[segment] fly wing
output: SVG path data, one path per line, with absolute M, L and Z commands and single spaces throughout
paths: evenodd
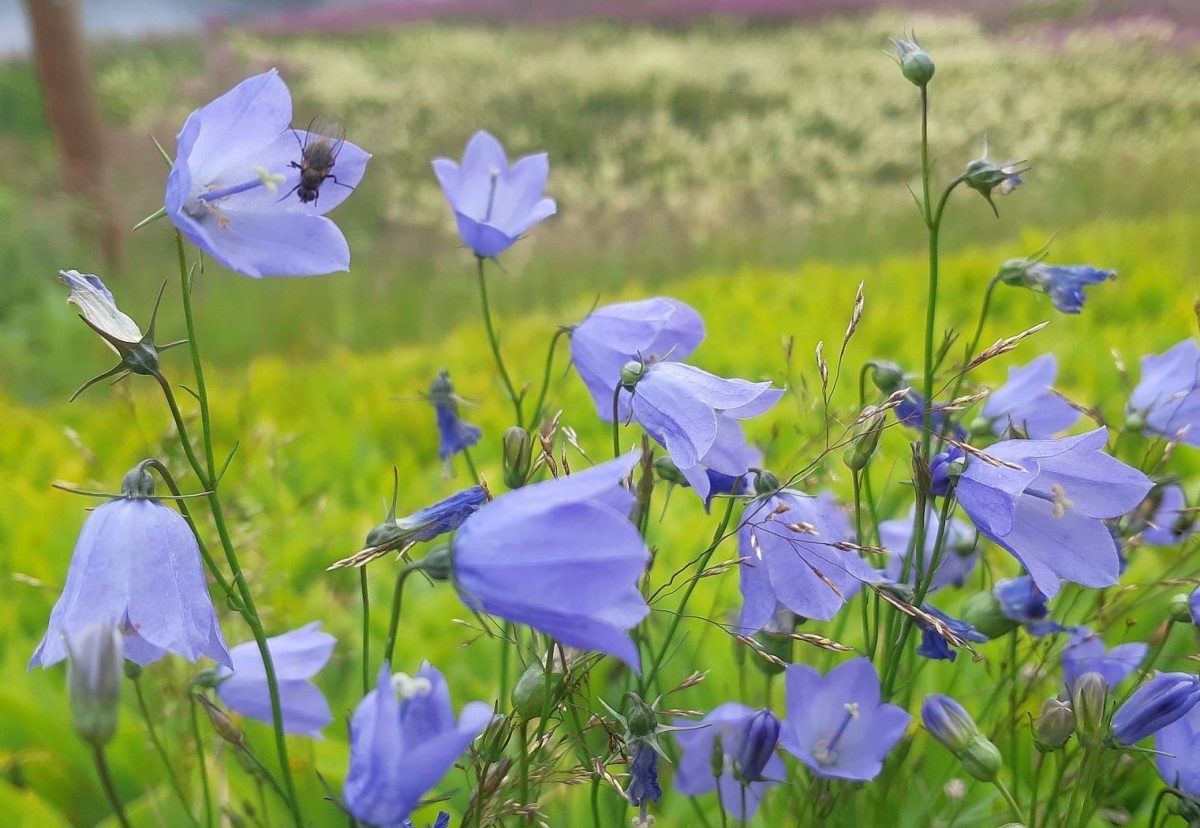
M 318 142 L 324 142 L 329 146 L 331 161 L 336 160 L 338 154 L 345 139 L 345 129 L 341 124 L 322 115 L 318 115 L 313 118 L 308 127 L 308 137 L 305 143 L 306 150 Z

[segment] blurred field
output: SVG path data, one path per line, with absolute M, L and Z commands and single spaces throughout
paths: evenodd
M 188 111 L 251 71 L 277 64 L 298 96 L 297 117 L 334 112 L 377 158 L 358 193 L 336 215 L 356 254 L 353 273 L 319 279 L 256 282 L 215 269 L 201 277 L 198 299 L 202 345 L 220 366 L 213 379 L 220 454 L 241 440 L 225 492 L 239 547 L 272 632 L 320 618 L 341 643 L 320 682 L 339 715 L 358 701 L 358 583 L 352 573 L 324 573 L 326 564 L 352 551 L 381 516 L 393 464 L 401 471 L 401 509 L 414 509 L 466 482 L 442 478 L 430 408 L 412 400 L 440 367 L 450 368 L 460 393 L 480 402 L 465 415 L 485 428 L 482 472 L 498 482 L 495 440 L 508 423 L 503 395 L 491 372 L 466 256 L 455 244 L 427 159 L 457 153 L 473 128 L 488 127 L 517 152 L 548 148 L 561 216 L 538 228 L 490 277 L 506 352 L 516 377 L 534 382 L 556 324 L 580 320 L 599 293 L 606 301 L 666 290 L 702 311 L 710 332 L 695 361 L 712 372 L 786 382 L 794 394 L 750 429 L 780 473 L 812 455 L 820 414 L 812 349 L 840 341 L 859 280 L 866 282 L 867 308 L 836 403 L 849 411 L 858 364 L 878 356 L 916 368 L 924 293 L 923 237 L 904 186 L 916 168 L 914 94 L 880 50 L 911 21 L 883 16 L 810 28 L 704 27 L 676 33 L 594 26 L 555 30 L 417 28 L 347 37 L 274 39 L 240 35 L 99 54 L 99 83 L 118 146 L 117 186 L 131 223 L 160 204 L 163 169 L 145 135 L 169 138 Z M 1036 168 L 996 221 L 974 193 L 954 197 L 940 321 L 960 329 L 974 324 L 983 285 L 1005 258 L 1034 252 L 1057 232 L 1051 259 L 1116 268 L 1121 279 L 1094 290 L 1084 316 L 1063 318 L 1040 296 L 1002 288 L 984 342 L 1050 318 L 1051 326 L 979 379 L 998 384 L 1006 369 L 1049 349 L 1058 353 L 1064 392 L 1119 419 L 1126 389 L 1109 353 L 1116 349 L 1130 365 L 1196 331 L 1192 307 L 1200 264 L 1200 197 L 1190 185 L 1200 141 L 1200 49 L 1163 45 L 1160 30 L 1082 32 L 1052 43 L 1034 35 L 993 40 L 967 20 L 920 20 L 917 29 L 938 61 L 933 124 L 940 173 L 947 178 L 978 151 L 985 131 L 996 155 L 1033 158 Z M 107 353 L 67 307 L 52 275 L 61 265 L 89 269 L 89 246 L 70 229 L 74 207 L 52 187 L 53 157 L 28 68 L 0 69 L 0 150 L 18 160 L 0 185 L 0 254 L 10 266 L 0 286 L 0 462 L 8 471 L 0 508 L 0 812 L 20 812 L 28 826 L 92 825 L 107 812 L 87 756 L 70 731 L 62 671 L 23 671 L 62 581 L 87 501 L 49 488 L 56 478 L 110 491 L 140 458 L 157 455 L 183 470 L 160 399 L 145 381 L 92 390 L 70 407 L 61 402 L 72 387 L 109 366 Z M 451 620 L 469 617 L 452 592 L 414 581 L 407 596 L 397 667 L 429 658 L 448 674 L 456 704 L 494 692 L 497 645 Z M 151 789 L 134 807 L 139 824 L 170 824 L 173 805 L 129 704 L 112 757 L 120 789 L 132 796 Z M 105 277 L 127 311 L 144 322 L 159 281 L 173 277 L 169 228 L 164 222 L 138 232 L 125 270 Z M 732 646 L 717 629 L 696 623 L 668 672 L 674 680 L 701 666 L 714 672 L 680 704 L 704 709 L 737 693 Z M 651 528 L 656 582 L 699 551 L 712 528 L 690 494 L 674 493 L 675 519 Z M 343 824 L 312 779 L 313 766 L 339 788 L 347 751 L 339 722 L 320 743 L 294 740 L 295 762 L 316 824 Z M 560 352 L 550 398 L 592 458 L 605 457 L 609 438 Z M 170 659 L 146 670 L 171 744 L 186 744 L 186 665 Z M 927 666 L 925 677 L 980 690 L 997 665 L 960 661 Z M 703 583 L 693 606 L 714 616 L 736 606 L 735 575 Z M 373 564 L 375 641 L 382 641 L 393 564 Z M 1153 773 L 1147 764 L 1134 772 L 1128 807 L 1144 807 Z M 160 324 L 164 340 L 181 336 L 173 280 Z M 577 825 L 558 789 L 545 803 L 556 826 Z M 691 816 L 687 802 L 677 797 L 659 819 L 672 826 Z M 166 356 L 167 376 L 184 381 L 186 356 Z M 232 797 L 254 797 L 230 762 Z M 1125 635 L 1144 640 L 1156 622 L 1140 617 Z M 1166 563 L 1147 552 L 1133 572 L 1156 572 Z M 885 437 L 891 457 L 905 457 L 904 434 Z M 914 807 L 898 824 L 927 825 L 928 816 Z M 231 644 L 247 637 L 231 618 L 224 628 Z M 268 729 L 250 723 L 251 740 L 266 746 Z M 886 511 L 908 509 L 893 486 Z M 845 479 L 810 480 L 845 493 Z M 796 338 L 790 366 L 781 343 Z M 936 808 L 938 790 L 918 799 Z

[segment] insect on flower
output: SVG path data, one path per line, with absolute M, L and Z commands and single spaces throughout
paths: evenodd
M 316 116 L 310 123 L 303 140 L 293 128 L 292 132 L 301 151 L 300 162 L 291 161 L 289 167 L 300 170 L 299 181 L 280 201 L 296 193 L 300 201 L 306 204 L 318 200 L 321 185 L 328 179 L 334 183 L 352 190 L 352 186 L 339 181 L 332 171 L 345 140 L 345 128 L 321 116 Z

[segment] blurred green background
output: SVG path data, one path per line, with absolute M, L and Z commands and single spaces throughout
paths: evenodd
M 314 765 L 338 789 L 347 758 L 341 716 L 358 701 L 358 582 L 352 573 L 324 573 L 324 565 L 353 551 L 382 515 L 393 465 L 401 471 L 401 510 L 411 511 L 467 482 L 443 478 L 430 407 L 412 399 L 445 367 L 485 433 L 481 470 L 498 483 L 498 442 L 508 411 L 482 336 L 470 256 L 460 248 L 428 160 L 458 154 L 475 128 L 492 130 L 514 155 L 547 149 L 560 215 L 533 230 L 488 276 L 510 369 L 522 382 L 539 379 L 549 335 L 602 302 L 669 292 L 700 309 L 710 332 L 694 361 L 714 373 L 775 380 L 793 389 L 789 399 L 749 429 L 781 474 L 800 468 L 820 428 L 819 382 L 811 354 L 820 339 L 836 352 L 859 281 L 865 281 L 867 315 L 847 354 L 847 372 L 835 403 L 850 411 L 858 365 L 874 357 L 918 367 L 925 287 L 924 234 L 907 189 L 919 173 L 917 96 L 888 56 L 888 38 L 914 28 L 937 62 L 930 121 L 937 175 L 947 181 L 989 141 L 993 158 L 1031 160 L 1025 186 L 999 203 L 999 221 L 974 193 L 956 194 L 947 221 L 940 327 L 971 329 L 986 282 L 1006 257 L 1031 254 L 1053 239 L 1050 260 L 1115 268 L 1121 278 L 1093 290 L 1082 317 L 1061 317 L 1042 296 L 1002 289 L 984 342 L 1048 319 L 1053 324 L 1017 353 L 978 372 L 985 383 L 1046 349 L 1058 353 L 1062 390 L 1118 419 L 1127 387 L 1111 353 L 1119 353 L 1136 377 L 1136 358 L 1194 334 L 1200 248 L 1200 192 L 1194 185 L 1200 140 L 1200 41 L 1170 3 L 1150 4 L 1161 14 L 1104 17 L 1093 3 L 1017 3 L 978 17 L 896 11 L 781 21 L 706 19 L 669 27 L 585 21 L 547 26 L 447 23 L 280 35 L 231 28 L 167 41 L 93 43 L 91 54 L 120 221 L 129 226 L 160 207 L 166 171 L 149 135 L 169 149 L 186 114 L 248 75 L 275 65 L 293 89 L 298 124 L 320 112 L 344 122 L 349 137 L 375 155 L 359 190 L 333 216 L 351 241 L 353 271 L 318 279 L 248 279 L 211 265 L 196 286 L 202 346 L 211 363 L 219 455 L 241 441 L 223 493 L 270 633 L 320 618 L 341 644 L 320 681 L 339 717 L 323 741 L 292 740 L 296 765 L 315 824 L 343 824 L 313 779 Z M 0 812 L 20 814 L 18 825 L 95 825 L 108 813 L 86 752 L 71 734 L 62 670 L 24 672 L 57 593 L 88 501 L 49 488 L 59 479 L 110 492 L 130 466 L 151 455 L 185 469 L 156 389 L 137 378 L 63 403 L 72 389 L 109 366 L 111 356 L 75 316 L 54 276 L 59 267 L 100 272 L 126 311 L 144 324 L 161 281 L 172 280 L 159 322 L 162 340 L 182 337 L 170 225 L 156 222 L 132 235 L 120 266 L 106 271 L 87 232 L 89 207 L 60 187 L 54 146 L 33 64 L 16 58 L 0 66 L 0 246 L 0 464 L 7 468 L 0 514 Z M 449 589 L 411 583 L 396 667 L 430 659 L 448 674 L 457 704 L 495 694 L 497 645 L 451 620 L 469 617 Z M 113 753 L 114 773 L 139 825 L 175 825 L 170 796 L 129 704 Z M 732 642 L 709 624 L 684 625 L 689 637 L 668 670 L 677 679 L 700 667 L 714 672 L 678 705 L 703 709 L 738 693 Z M 651 529 L 661 576 L 697 553 L 712 528 L 690 494 L 675 492 L 671 519 Z M 171 659 L 146 670 L 165 737 L 188 763 L 187 665 Z M 608 436 L 560 351 L 550 397 L 591 457 L 605 457 Z M 737 606 L 735 575 L 703 583 L 693 606 L 714 618 Z M 583 789 L 553 787 L 543 800 L 550 825 L 571 825 Z M 927 825 L 942 796 L 914 769 L 915 803 L 899 824 Z M 386 560 L 372 566 L 377 647 L 382 641 L 393 570 Z M 982 684 L 996 664 L 963 659 L 927 671 Z M 235 808 L 252 790 L 225 756 L 216 786 Z M 906 476 L 904 435 L 886 437 L 890 479 Z M 164 357 L 168 377 L 186 383 L 186 355 Z M 249 736 L 271 760 L 267 728 L 248 722 Z M 908 511 L 903 487 L 890 487 L 885 510 Z M 666 804 L 665 825 L 692 814 L 679 800 Z M 460 812 L 463 783 L 453 773 L 444 787 Z M 837 467 L 813 481 L 845 492 Z M 225 612 L 230 644 L 249 635 Z

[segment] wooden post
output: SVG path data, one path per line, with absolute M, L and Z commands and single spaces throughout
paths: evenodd
M 46 113 L 56 139 L 62 187 L 69 192 L 79 194 L 86 200 L 88 212 L 83 223 L 86 231 L 94 235 L 106 265 L 111 270 L 122 262 L 128 223 L 120 214 L 108 184 L 103 123 L 88 61 L 78 2 L 74 0 L 26 0 Z

